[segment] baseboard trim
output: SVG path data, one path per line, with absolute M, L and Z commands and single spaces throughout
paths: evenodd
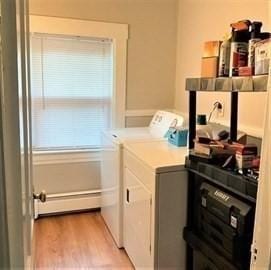
M 60 213 L 66 212 L 79 211 L 92 209 L 96 209 L 101 207 L 101 196 L 100 192 L 95 194 L 90 194 L 86 195 L 84 194 L 76 196 L 67 196 L 65 197 L 60 194 L 59 198 L 55 196 L 52 198 L 49 197 L 47 201 L 45 203 L 37 202 L 35 206 L 36 218 L 40 215 L 44 215 Z

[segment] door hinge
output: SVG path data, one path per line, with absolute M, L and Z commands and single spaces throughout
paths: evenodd
M 152 250 L 151 243 L 149 247 L 150 252 L 150 254 Z
M 258 251 L 254 243 L 253 245 L 252 243 L 251 248 L 251 253 L 252 263 L 255 263 L 257 259 L 257 255 Z

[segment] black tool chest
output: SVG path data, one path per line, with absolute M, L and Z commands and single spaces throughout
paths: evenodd
M 239 175 L 222 169 L 217 166 L 187 159 L 186 165 L 189 172 L 189 189 L 188 216 L 188 224 L 184 231 L 183 235 L 188 247 L 187 258 L 187 269 L 196 270 L 245 270 L 249 269 L 250 259 L 250 247 L 252 242 L 255 210 L 257 187 L 257 183 Z

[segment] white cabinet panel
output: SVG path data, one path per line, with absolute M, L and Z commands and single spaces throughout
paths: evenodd
M 186 149 L 180 148 L 173 148 L 165 143 L 146 143 L 140 147 L 139 143 L 135 143 L 133 150 L 126 148 L 124 151 L 124 187 L 123 191 L 124 215 L 124 247 L 136 269 L 152 270 L 157 269 L 163 270 L 166 269 L 185 269 L 185 243 L 182 236 L 183 229 L 186 225 L 187 199 L 187 173 L 183 165 Z M 151 155 L 155 155 L 165 161 L 165 165 L 160 171 L 160 167 L 152 167 L 145 159 Z M 167 151 L 166 155 L 159 153 L 159 148 L 162 152 Z M 137 149 L 142 150 L 139 157 Z M 180 155 L 175 160 L 176 152 Z
M 151 224 L 152 219 L 151 192 L 147 190 L 135 175 L 126 167 L 124 170 L 124 196 L 125 200 L 124 205 L 124 242 L 125 248 L 128 254 L 132 260 L 136 268 L 147 267 L 151 267 L 152 263 L 151 248 Z

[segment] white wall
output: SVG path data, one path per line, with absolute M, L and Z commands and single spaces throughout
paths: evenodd
M 44 190 L 49 194 L 53 194 L 75 192 L 90 190 L 100 190 L 100 154 L 96 152 L 76 152 L 78 153 L 52 154 L 34 154 L 33 160 L 34 164 L 33 168 L 34 184 L 36 192 Z
M 185 78 L 200 76 L 202 50 L 204 41 L 213 40 L 221 40 L 225 33 L 230 32 L 230 23 L 242 19 L 259 20 L 264 22 L 264 30 L 271 30 L 268 26 L 268 0 L 180 0 L 179 5 L 178 27 L 177 34 L 177 55 L 176 78 L 175 110 L 183 112 L 188 112 L 188 96 L 185 90 Z M 239 127 L 253 135 L 262 135 L 263 119 L 265 104 L 266 93 L 259 93 L 255 94 L 247 93 L 240 94 L 239 119 Z M 225 102 L 225 115 L 221 120 L 225 123 L 229 122 L 230 103 L 229 94 L 217 93 L 200 93 L 198 96 L 198 113 L 209 113 L 215 100 L 220 100 Z
M 174 108 L 176 52 L 176 32 L 177 10 L 177 0 L 45 0 L 29 0 L 31 14 L 83 19 L 98 21 L 121 23 L 129 24 L 128 58 L 127 61 L 127 97 L 126 108 L 130 110 Z
M 110 22 L 128 23 L 130 31 L 128 50 L 127 100 L 126 109 L 138 111 L 139 115 L 127 114 L 126 125 L 131 126 L 146 125 L 150 118 L 149 112 L 142 112 L 143 117 L 140 116 L 140 111 L 162 108 L 173 108 L 175 93 L 175 110 L 187 113 L 188 97 L 184 88 L 186 77 L 200 76 L 200 64 L 203 41 L 221 39 L 224 34 L 230 31 L 229 23 L 245 18 L 262 20 L 266 26 L 268 18 L 268 0 L 179 0 L 179 6 L 178 10 L 175 0 L 56 0 L 30 0 L 30 10 L 31 14 L 76 18 Z M 96 160 L 87 172 L 80 162 L 76 170 L 83 172 L 77 183 L 73 174 L 69 173 L 69 163 L 57 169 L 55 164 L 37 165 L 35 169 L 36 179 L 40 179 L 37 184 L 39 188 L 45 187 L 51 193 L 59 192 L 62 185 L 66 193 L 91 188 L 96 188 L 96 177 L 100 178 Z M 240 97 L 240 124 L 254 135 L 260 134 L 263 124 L 263 117 L 266 94 L 262 93 L 254 95 L 242 93 Z M 199 112 L 208 113 L 214 101 L 218 99 L 225 101 L 226 107 L 224 121 L 228 121 L 229 111 L 229 99 L 227 94 L 215 93 L 216 94 L 203 93 L 199 95 Z M 177 63 L 176 67 L 176 42 L 177 40 Z M 176 68 L 176 93 L 175 89 L 175 66 Z M 179 13 L 177 23 L 177 10 Z
M 100 151 L 81 151 L 71 152 L 65 152 L 38 153 L 34 153 L 33 158 L 33 172 L 34 188 L 36 193 L 45 190 L 48 196 L 45 204 L 38 202 L 35 205 L 35 214 L 46 214 L 50 213 L 95 208 L 100 207 L 100 191 L 101 187 L 100 178 Z
M 152 118 L 152 116 L 130 116 L 126 118 L 126 127 L 141 127 L 148 126 Z
M 127 115 L 132 114 L 132 116 L 126 116 L 126 126 L 143 126 L 147 125 L 150 119 L 149 110 L 153 110 L 166 108 L 173 109 L 174 105 L 175 85 L 177 12 L 177 0 L 67 0 L 29 0 L 30 14 L 60 17 L 97 21 L 129 24 L 128 56 L 127 57 L 127 96 L 126 105 Z M 46 163 L 39 162 L 34 165 L 34 171 L 35 187 L 37 192 L 44 188 L 49 194 L 64 192 L 75 192 L 79 191 L 99 188 L 100 171 L 99 170 L 99 158 L 84 163 L 80 162 L 73 164 L 64 161 L 60 164 L 57 164 L 52 160 Z

